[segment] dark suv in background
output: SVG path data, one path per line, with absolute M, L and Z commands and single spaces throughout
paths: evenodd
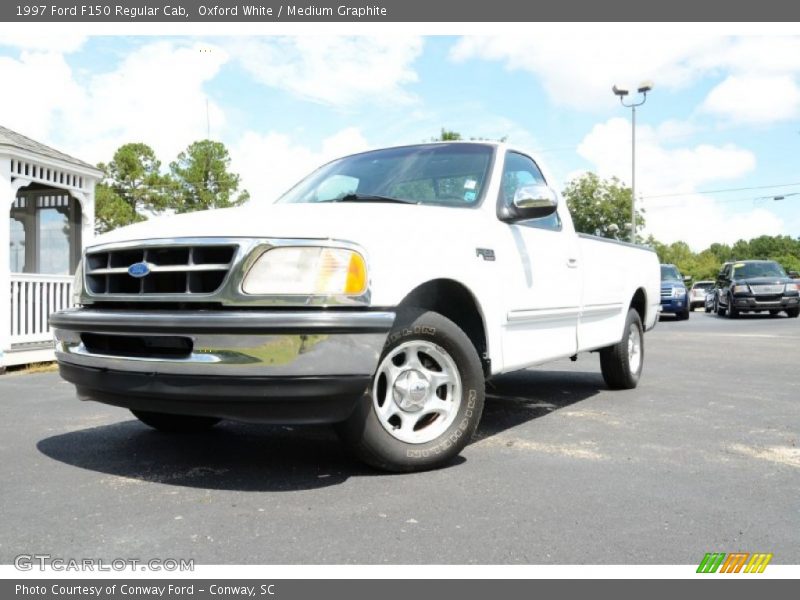
M 796 318 L 800 313 L 800 296 L 798 292 L 798 282 L 789 278 L 783 268 L 777 262 L 765 260 L 748 260 L 725 263 L 717 277 L 714 304 L 716 313 L 721 316 L 726 315 L 730 318 L 735 318 L 742 312 L 768 311 L 773 316 L 784 310 L 789 317 Z

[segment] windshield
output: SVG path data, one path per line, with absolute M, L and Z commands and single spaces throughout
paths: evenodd
M 488 178 L 494 149 L 487 144 L 432 144 L 379 150 L 343 158 L 322 167 L 301 181 L 276 202 L 285 203 L 358 202 L 404 201 L 417 204 L 469 207 L 478 204 Z
M 697 282 L 692 288 L 706 290 L 713 288 L 714 286 L 713 282 Z
M 661 281 L 670 280 L 683 280 L 679 272 L 675 266 L 671 265 L 661 265 Z
M 732 277 L 736 279 L 743 279 L 763 277 L 779 277 L 783 278 L 787 276 L 783 268 L 778 264 L 774 262 L 757 262 L 755 263 L 738 263 L 734 265 Z

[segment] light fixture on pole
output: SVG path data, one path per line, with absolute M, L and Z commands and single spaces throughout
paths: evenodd
M 635 132 L 636 126 L 636 108 L 642 105 L 646 102 L 648 92 L 652 91 L 654 84 L 650 81 L 645 81 L 640 84 L 636 91 L 642 96 L 641 101 L 625 103 L 625 97 L 629 95 L 629 90 L 614 85 L 611 90 L 619 99 L 621 104 L 627 108 L 631 108 L 632 114 L 632 129 L 631 188 L 632 197 L 631 218 L 631 241 L 635 243 L 636 239 L 636 200 L 635 177 L 635 160 L 636 148 L 635 150 L 636 136 Z

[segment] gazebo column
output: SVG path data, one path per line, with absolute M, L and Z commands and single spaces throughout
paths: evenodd
M 11 310 L 10 301 L 10 259 L 9 255 L 10 233 L 10 211 L 15 198 L 16 188 L 11 185 L 10 158 L 0 156 L 0 205 L 2 209 L 0 223 L 0 372 L 4 371 L 3 353 L 10 349 Z
M 81 236 L 80 236 L 82 248 L 79 249 L 82 256 L 82 251 L 94 237 L 95 204 L 94 191 L 89 191 L 79 192 L 73 191 L 72 196 L 81 204 Z

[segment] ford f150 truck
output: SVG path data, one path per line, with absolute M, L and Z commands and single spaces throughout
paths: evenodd
M 224 419 L 279 423 L 335 423 L 340 436 L 361 460 L 383 469 L 405 471 L 439 467 L 460 452 L 475 431 L 482 412 L 486 378 L 586 351 L 599 351 L 602 374 L 610 388 L 635 388 L 642 372 L 645 331 L 655 326 L 659 310 L 659 265 L 650 249 L 575 233 L 568 210 L 532 155 L 499 143 L 463 142 L 416 145 L 375 150 L 338 159 L 318 169 L 273 203 L 254 201 L 242 207 L 159 218 L 109 232 L 86 250 L 75 280 L 76 308 L 52 315 L 60 374 L 76 386 L 78 397 L 128 408 L 143 422 L 161 431 L 197 431 Z

